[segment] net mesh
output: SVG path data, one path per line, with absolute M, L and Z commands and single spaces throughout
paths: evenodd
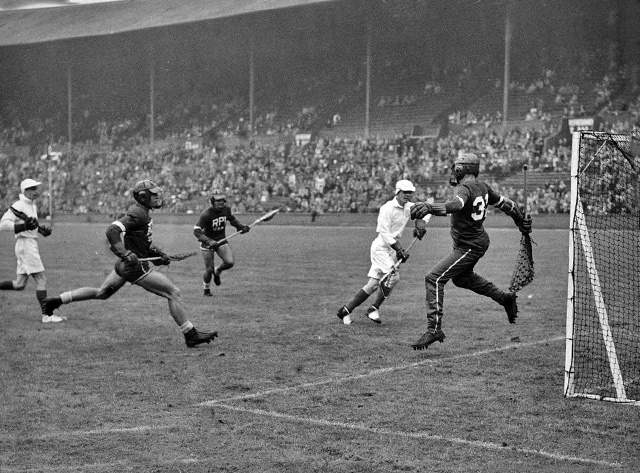
M 574 288 L 573 299 L 573 394 L 624 401 L 640 400 L 640 188 L 638 180 L 639 158 L 631 156 L 629 136 L 590 132 L 583 132 L 580 139 L 577 178 L 577 199 L 574 203 L 573 242 L 574 249 L 572 275 Z

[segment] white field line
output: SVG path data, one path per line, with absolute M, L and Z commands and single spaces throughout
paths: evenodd
M 566 335 L 563 335 L 543 340 L 523 343 L 514 343 L 501 347 L 482 350 L 471 353 L 456 355 L 444 358 L 434 359 L 427 359 L 418 362 L 373 370 L 366 373 L 337 378 L 333 378 L 286 387 L 273 389 L 221 399 L 206 401 L 198 405 L 203 406 L 213 406 L 230 402 L 255 398 L 301 389 L 330 384 L 334 384 L 386 374 L 392 372 L 448 361 L 481 356 L 514 348 L 519 348 L 549 343 L 564 340 Z
M 488 450 L 502 451 L 514 453 L 540 456 L 559 461 L 577 462 L 616 468 L 623 466 L 622 464 L 587 458 L 565 455 L 539 450 L 516 447 L 512 447 L 490 442 L 477 441 L 420 432 L 412 432 L 400 431 L 371 427 L 361 424 L 349 423 L 297 416 L 258 409 L 251 409 L 222 404 L 217 404 L 218 407 L 234 411 L 276 418 L 292 422 L 305 423 L 326 427 L 356 430 L 388 437 L 393 436 L 414 439 L 438 441 Z
M 496 348 L 434 360 L 429 359 L 418 362 L 375 370 L 358 375 L 330 379 L 283 388 L 275 389 L 228 398 L 203 402 L 198 406 L 215 406 L 234 411 L 272 417 L 298 423 L 305 423 L 327 427 L 355 430 L 386 436 L 392 435 L 412 439 L 431 440 L 497 451 L 507 451 L 515 453 L 536 455 L 559 461 L 574 462 L 603 466 L 611 468 L 620 468 L 621 464 L 592 459 L 559 454 L 538 450 L 506 446 L 489 442 L 475 441 L 418 432 L 408 432 L 368 427 L 364 425 L 309 418 L 256 409 L 250 409 L 228 405 L 226 403 L 317 386 L 366 378 L 406 369 L 453 360 L 481 356 L 509 349 L 544 344 L 564 340 L 564 335 L 534 342 L 516 343 Z M 154 425 L 125 428 L 113 428 L 49 433 L 36 437 L 40 439 L 82 436 L 136 433 L 181 427 L 175 423 L 171 425 Z M 78 465 L 67 466 L 61 466 L 32 469 L 5 469 L 6 473 L 28 473 L 34 471 L 47 471 L 56 472 L 77 470 Z M 114 467 L 126 467 L 121 460 L 117 462 L 89 464 L 82 465 L 83 470 L 111 471 Z M 214 458 L 191 458 L 173 460 L 162 464 L 184 465 L 214 461 Z M 15 437 L 2 435 L 2 439 L 10 439 Z

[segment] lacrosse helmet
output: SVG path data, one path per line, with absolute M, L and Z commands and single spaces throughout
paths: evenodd
M 226 196 L 222 191 L 218 189 L 214 189 L 212 192 L 210 200 L 211 201 L 211 205 L 216 209 L 221 209 L 225 207 L 226 205 Z
M 451 175 L 449 181 L 450 185 L 457 186 L 464 177 L 469 174 L 473 175 L 477 177 L 479 173 L 480 161 L 477 155 L 470 153 L 460 153 L 451 167 Z
M 151 180 L 146 179 L 137 182 L 132 191 L 134 199 L 141 205 L 149 209 L 157 209 L 163 206 L 163 190 Z

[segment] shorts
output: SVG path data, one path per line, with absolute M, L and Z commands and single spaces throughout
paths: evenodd
M 213 250 L 207 247 L 203 246 L 203 244 L 201 244 L 200 247 L 201 250 L 207 252 L 214 252 L 217 250 Z M 228 243 L 229 242 L 225 241 L 217 248 L 219 248 L 225 245 L 228 245 Z
M 397 261 L 395 251 L 387 245 L 380 244 L 378 239 L 375 239 L 371 245 L 370 254 L 371 262 L 371 266 L 367 276 L 370 278 L 380 279 L 385 274 L 389 273 Z
M 30 275 L 36 273 L 44 272 L 44 267 L 40 257 L 38 243 L 36 238 L 31 238 L 21 237 L 16 239 L 15 248 L 15 253 L 17 260 L 17 274 L 23 274 Z
M 135 265 L 128 262 L 118 261 L 114 267 L 116 274 L 132 284 L 136 283 L 148 275 L 152 270 L 150 267 L 148 262 L 137 262 Z

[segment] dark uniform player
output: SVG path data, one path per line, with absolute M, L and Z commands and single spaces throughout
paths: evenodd
M 49 315 L 63 304 L 94 299 L 108 299 L 128 282 L 139 286 L 152 293 L 167 299 L 170 313 L 184 335 L 187 347 L 194 347 L 202 343 L 208 343 L 217 337 L 217 332 L 207 333 L 198 332 L 187 318 L 180 291 L 164 274 L 153 270 L 147 261 L 140 261 L 139 258 L 159 257 L 153 264 L 160 265 L 169 265 L 170 258 L 152 244 L 153 221 L 150 215 L 150 210 L 160 208 L 163 203 L 162 189 L 150 180 L 143 180 L 135 184 L 132 195 L 137 202 L 130 207 L 125 215 L 112 223 L 107 229 L 106 234 L 112 251 L 119 259 L 115 264 L 114 269 L 107 277 L 100 288 L 85 287 L 62 293 L 58 297 L 46 299 L 46 310 Z M 120 237 L 124 233 L 124 240 Z
M 490 282 L 474 272 L 474 267 L 489 247 L 490 241 L 483 225 L 486 215 L 488 205 L 492 205 L 509 215 L 523 233 L 529 233 L 531 229 L 531 216 L 525 216 L 513 201 L 499 194 L 485 183 L 476 181 L 479 171 L 479 158 L 473 154 L 460 154 L 452 166 L 451 185 L 457 186 L 455 196 L 444 203 L 417 203 L 411 210 L 411 218 L 416 219 L 431 214 L 441 216 L 451 214 L 451 234 L 453 241 L 453 251 L 441 261 L 425 276 L 428 326 L 426 333 L 411 346 L 415 349 L 424 349 L 436 341 L 442 342 L 445 337 L 442 328 L 444 286 L 450 279 L 457 286 L 471 290 L 479 294 L 489 297 L 504 307 L 510 323 L 515 323 L 518 311 L 515 293 L 503 291 Z
M 243 234 L 249 232 L 250 227 L 242 224 L 232 213 L 230 208 L 226 204 L 226 197 L 218 190 L 214 190 L 211 197 L 211 206 L 200 215 L 198 222 L 194 227 L 194 235 L 201 243 L 201 247 L 205 268 L 203 279 L 204 296 L 211 296 L 210 285 L 212 277 L 216 286 L 221 284 L 220 273 L 233 267 L 235 263 L 231 247 L 225 239 L 225 229 L 228 222 Z M 223 262 L 217 268 L 215 265 L 214 259 L 216 252 Z

